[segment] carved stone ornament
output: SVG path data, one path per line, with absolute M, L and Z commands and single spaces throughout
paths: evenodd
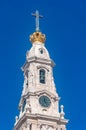
M 53 130 L 53 127 L 46 125 L 41 125 L 41 130 Z

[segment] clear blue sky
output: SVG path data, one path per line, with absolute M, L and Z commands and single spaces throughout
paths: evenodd
M 86 130 L 86 0 L 46 0 L 48 1 L 41 0 L 4 0 L 0 2 L 0 130 L 12 130 L 14 124 L 15 116 L 18 115 L 18 105 L 21 95 L 23 83 L 23 74 L 20 68 L 24 64 L 25 60 L 26 51 L 30 49 L 31 45 L 29 41 L 29 35 L 34 32 L 35 28 L 35 19 L 31 15 L 37 8 L 44 17 L 44 18 L 40 20 L 40 28 L 42 32 L 46 34 L 47 39 L 46 42 L 46 46 L 50 53 L 51 58 L 55 61 L 56 65 L 54 69 L 54 73 L 55 81 L 58 93 L 61 98 L 60 103 L 64 105 L 65 117 L 70 120 L 67 126 L 67 130 L 79 130 L 83 129 Z

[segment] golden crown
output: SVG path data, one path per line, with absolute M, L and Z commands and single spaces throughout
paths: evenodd
M 37 41 L 42 42 L 40 43 L 44 43 L 46 39 L 46 38 L 45 34 L 43 34 L 40 32 L 35 32 L 31 35 L 30 36 L 30 41 L 33 43 Z

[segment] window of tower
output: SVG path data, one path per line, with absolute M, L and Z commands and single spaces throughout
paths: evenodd
M 30 130 L 32 130 L 32 124 L 30 124 Z
M 45 52 L 46 51 L 42 48 L 39 49 L 40 54 L 44 54 Z
M 40 53 L 43 54 L 43 50 L 41 48 Z
M 22 112 L 24 112 L 26 103 L 26 98 L 23 103 L 22 110 Z
M 44 69 L 40 69 L 39 73 L 39 77 L 40 83 L 45 84 L 45 70 Z

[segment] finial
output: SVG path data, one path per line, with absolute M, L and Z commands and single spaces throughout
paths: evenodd
M 34 43 L 37 41 L 43 43 L 45 42 L 46 38 L 45 34 L 43 34 L 40 32 L 39 25 L 39 18 L 43 18 L 43 16 L 39 14 L 39 11 L 37 9 L 35 13 L 31 13 L 33 14 L 31 15 L 36 17 L 36 32 L 34 32 L 34 33 L 30 35 L 30 40 L 33 44 Z
M 31 15 L 36 17 L 36 31 L 39 32 L 39 18 L 43 18 L 43 16 L 39 14 L 39 12 L 40 11 L 36 10 L 36 13 L 31 13 L 33 14 Z
M 61 110 L 60 117 L 62 119 L 64 119 L 64 114 L 65 116 L 64 110 L 64 106 L 62 105 L 60 106 Z
M 14 126 L 18 121 L 18 116 L 15 116 L 15 123 Z
M 31 35 L 30 36 L 30 40 L 33 44 L 34 43 L 37 41 L 42 42 L 40 43 L 44 43 L 46 39 L 46 38 L 45 34 L 43 34 L 40 32 L 35 32 Z
M 63 113 L 64 106 L 62 104 L 61 107 L 61 113 Z

